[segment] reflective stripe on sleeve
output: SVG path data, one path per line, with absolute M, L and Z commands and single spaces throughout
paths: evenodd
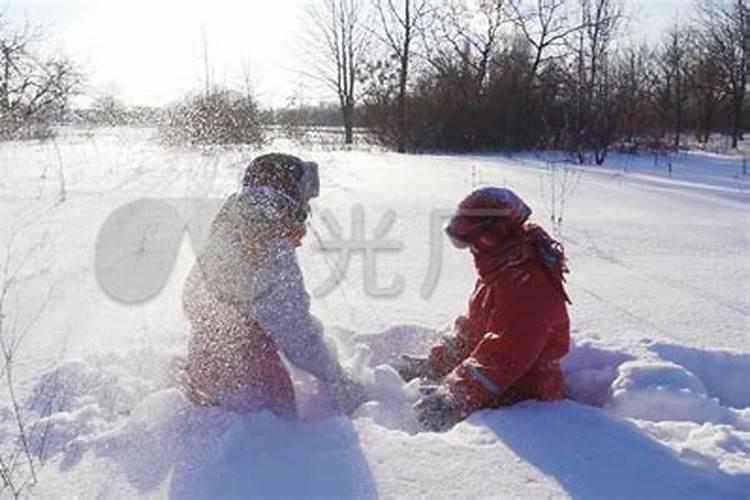
M 501 387 L 486 376 L 475 361 L 469 359 L 464 362 L 463 366 L 472 377 L 481 383 L 486 390 L 495 396 L 501 395 L 503 391 Z

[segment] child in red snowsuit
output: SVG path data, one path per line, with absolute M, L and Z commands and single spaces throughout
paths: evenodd
M 561 245 L 553 240 L 539 227 L 526 222 L 532 211 L 510 189 L 482 188 L 464 199 L 446 231 L 455 245 L 472 251 L 478 276 L 467 314 L 456 319 L 454 334 L 433 347 L 428 358 L 403 357 L 399 372 L 406 380 L 421 377 L 440 382 L 414 406 L 419 421 L 428 429 L 442 431 L 478 409 L 502 406 L 529 399 L 548 401 L 563 398 L 564 384 L 559 361 L 569 350 L 569 322 L 566 304 L 568 299 L 563 286 L 565 260 Z

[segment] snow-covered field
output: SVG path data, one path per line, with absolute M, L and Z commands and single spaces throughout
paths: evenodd
M 665 158 L 612 156 L 604 168 L 579 168 L 527 155 L 410 156 L 374 151 L 303 151 L 280 141 L 273 146 L 319 162 L 323 187 L 307 243 L 299 250 L 309 289 L 318 291 L 312 305 L 351 368 L 375 396 L 351 420 L 332 415 L 308 378 L 296 380 L 303 420 L 285 422 L 265 413 L 240 417 L 217 409 L 194 409 L 168 381 L 171 361 L 185 353 L 188 329 L 180 309 L 180 289 L 200 240 L 200 221 L 210 219 L 212 207 L 236 188 L 243 167 L 256 152 L 240 149 L 203 152 L 165 148 L 150 140 L 149 130 L 119 129 L 88 133 L 69 131 L 55 143 L 0 143 L 0 257 L 12 279 L 4 306 L 3 335 L 23 338 L 14 363 L 16 392 L 26 419 L 30 450 L 43 456 L 33 497 L 399 497 L 750 498 L 750 176 L 743 176 L 740 158 L 693 153 L 673 157 L 670 177 Z M 470 256 L 453 249 L 439 237 L 440 217 L 475 186 L 490 184 L 512 187 L 535 209 L 535 219 L 551 229 L 550 215 L 563 216 L 558 232 L 570 256 L 569 290 L 575 347 L 565 361 L 570 399 L 556 404 L 525 403 L 509 409 L 479 412 L 444 434 L 418 432 L 408 410 L 414 387 L 403 387 L 382 364 L 401 352 L 420 352 L 464 309 L 474 279 Z M 320 239 L 330 243 L 335 219 L 346 241 L 360 212 L 364 214 L 364 238 L 377 246 L 388 239 L 402 248 L 374 252 L 375 275 L 365 279 L 364 252 L 353 253 L 345 278 L 330 293 L 322 294 L 342 254 L 320 251 Z M 16 448 L 15 419 L 2 382 L 0 405 L 0 447 Z M 148 215 L 127 226 L 112 226 L 124 214 Z M 373 237 L 380 222 L 385 234 Z

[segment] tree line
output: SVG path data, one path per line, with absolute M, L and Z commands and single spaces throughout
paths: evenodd
M 305 43 L 313 62 L 309 74 L 325 83 L 336 95 L 348 142 L 356 119 L 397 151 L 551 148 L 572 151 L 580 161 L 603 162 L 612 145 L 627 147 L 681 148 L 689 133 L 705 144 L 715 132 L 730 136 L 732 148 L 737 148 L 747 122 L 748 0 L 702 0 L 692 3 L 683 23 L 677 22 L 656 41 L 634 43 L 627 30 L 638 31 L 622 0 L 609 0 L 317 0 L 309 5 L 311 24 Z
M 307 0 L 307 28 L 300 37 L 306 76 L 326 85 L 335 105 L 293 105 L 286 109 L 263 110 L 248 84 L 238 90 L 211 83 L 206 49 L 206 89 L 188 94 L 163 110 L 128 108 L 107 96 L 95 100 L 89 110 L 75 112 L 78 118 L 96 124 L 159 123 L 168 139 L 199 144 L 236 141 L 262 144 L 265 125 L 342 125 L 344 143 L 352 143 L 355 127 L 366 127 L 382 143 L 400 152 L 541 149 L 569 150 L 580 162 L 603 162 L 610 148 L 680 149 L 688 140 L 707 144 L 713 135 L 722 134 L 736 149 L 750 119 L 747 103 L 748 45 L 748 0 L 687 0 L 683 17 L 658 36 L 634 42 L 638 28 L 626 0 Z M 47 56 L 42 50 L 45 33 L 28 25 L 13 27 L 0 16 L 0 139 L 48 135 L 54 123 L 70 116 L 70 98 L 82 90 L 83 76 L 70 59 L 61 55 Z

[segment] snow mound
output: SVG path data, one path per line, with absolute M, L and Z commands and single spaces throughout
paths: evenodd
M 622 364 L 618 370 L 618 375 L 612 386 L 611 399 L 608 405 L 617 415 L 652 421 L 679 421 L 699 423 L 726 424 L 745 431 L 750 430 L 750 392 L 747 388 L 750 377 L 750 355 L 739 353 L 706 350 L 667 343 L 652 343 L 647 349 L 656 356 L 648 356 Z
M 169 373 L 180 358 L 172 353 L 147 349 L 135 349 L 121 354 L 106 354 L 62 361 L 41 376 L 32 387 L 25 407 L 37 418 L 29 437 L 32 449 L 37 450 L 40 456 L 53 456 L 80 437 L 94 435 L 110 428 L 118 421 L 131 415 L 136 407 L 151 394 L 169 385 Z
M 737 484 L 738 491 L 750 491 L 750 409 L 738 409 L 725 406 L 720 398 L 714 396 L 712 390 L 723 389 L 729 394 L 733 388 L 731 381 L 728 387 L 712 385 L 715 379 L 705 379 L 680 364 L 657 358 L 643 358 L 623 363 L 618 370 L 618 376 L 612 385 L 612 396 L 606 407 L 613 415 L 628 419 L 652 439 L 669 447 L 682 459 L 717 475 L 726 474 L 725 481 Z M 711 352 L 690 350 L 699 359 L 707 360 L 716 359 Z M 671 346 L 663 352 L 683 352 L 684 347 Z M 710 373 L 712 368 L 703 365 L 701 373 Z
M 566 385 L 566 393 L 567 397 L 581 403 L 594 406 L 604 406 L 610 399 L 612 384 L 618 376 L 618 367 L 624 363 L 633 359 L 633 356 L 620 351 L 603 349 L 595 346 L 591 341 L 585 341 L 577 344 L 572 342 L 571 349 L 562 362 Z
M 42 374 L 33 387 L 28 402 L 28 408 L 40 413 L 65 412 L 90 404 L 96 405 L 109 420 L 121 415 L 127 415 L 138 401 L 142 400 L 146 395 L 165 385 L 168 381 L 170 370 L 179 360 L 179 356 L 169 352 L 146 349 L 133 349 L 122 354 L 112 353 L 62 361 L 52 369 Z
M 734 408 L 750 408 L 750 354 L 720 351 L 711 351 L 665 343 L 656 343 L 649 348 L 661 358 L 678 364 L 685 367 L 698 376 L 704 385 L 708 393 L 719 400 L 722 405 Z
M 710 396 L 702 380 L 684 367 L 668 361 L 658 360 L 635 360 L 623 364 L 619 369 L 619 374 L 612 386 L 612 396 L 609 406 L 616 415 L 651 421 L 681 421 L 701 423 L 727 424 L 750 430 L 750 422 L 746 421 L 732 409 L 722 406 L 719 400 Z
M 330 331 L 336 340 L 343 363 L 357 380 L 364 384 L 372 400 L 362 406 L 356 413 L 356 418 L 369 418 L 376 424 L 387 429 L 404 431 L 413 435 L 420 430 L 411 408 L 418 398 L 417 380 L 406 385 L 391 365 L 403 354 L 425 355 L 442 332 L 415 325 L 396 325 L 378 333 L 362 334 L 339 328 L 335 328 Z
M 421 429 L 411 408 L 418 398 L 418 380 L 405 385 L 395 369 L 388 365 L 379 365 L 373 370 L 374 379 L 370 389 L 373 399 L 359 408 L 355 415 L 356 418 L 369 418 L 379 426 L 392 430 L 401 430 L 411 434 L 416 434 Z
M 110 353 L 62 361 L 41 376 L 32 387 L 25 407 L 35 416 L 35 431 L 30 439 L 33 448 L 45 457 L 53 457 L 62 453 L 66 464 L 74 464 L 86 451 L 119 446 L 122 433 L 133 435 L 126 428 L 152 425 L 163 428 L 161 432 L 172 433 L 168 420 L 182 418 L 179 413 L 185 411 L 201 411 L 205 418 L 234 418 L 231 414 L 219 409 L 195 409 L 183 399 L 176 374 L 185 358 L 172 352 L 149 349 L 135 349 L 120 353 Z M 372 400 L 357 411 L 356 418 L 367 418 L 385 428 L 416 433 L 419 428 L 410 408 L 417 398 L 417 387 L 405 384 L 392 366 L 377 363 L 384 357 L 385 344 L 374 342 L 374 357 L 369 345 L 363 342 L 372 338 L 337 332 L 336 338 L 343 363 L 348 366 L 355 378 L 364 384 Z M 292 369 L 301 422 L 316 423 L 338 418 L 326 393 L 310 375 Z M 404 338 L 434 338 L 435 332 L 399 326 L 383 337 L 390 339 L 398 332 Z
M 168 491 L 170 498 L 247 498 L 306 497 L 316 492 L 337 498 L 375 498 L 375 487 L 351 420 L 340 417 L 314 422 L 283 420 L 267 412 L 244 415 L 228 412 L 218 408 L 196 408 L 176 389 L 162 389 L 151 394 L 137 404 L 130 415 L 106 429 L 77 437 L 66 446 L 59 461 L 59 469 L 75 474 L 90 475 L 102 461 L 112 465 L 119 478 L 113 490 L 99 481 L 86 480 L 88 490 L 76 492 L 85 496 L 131 497 L 155 495 L 157 491 Z
M 573 346 L 563 362 L 568 397 L 577 402 L 602 408 L 602 418 L 631 425 L 638 436 L 671 453 L 683 464 L 688 464 L 703 472 L 713 483 L 726 485 L 730 489 L 718 496 L 747 497 L 742 492 L 750 491 L 750 395 L 746 384 L 750 377 L 750 356 L 739 353 L 714 351 L 644 340 L 636 353 L 599 347 L 592 341 L 585 341 Z M 655 448 L 647 453 L 643 450 L 624 450 L 615 454 L 629 461 L 630 454 L 640 462 L 663 453 Z M 688 488 L 685 495 L 700 497 L 713 495 Z M 620 480 L 616 475 L 602 473 L 608 484 Z M 638 471 L 626 476 L 643 478 L 652 472 Z M 662 476 L 667 468 L 653 463 L 651 467 Z M 600 438 L 588 436 L 581 440 L 587 443 L 598 442 Z M 585 482 L 586 487 L 596 487 L 596 479 Z M 680 491 L 681 485 L 674 485 L 669 491 Z M 665 482 L 667 477 L 655 477 L 655 481 Z M 655 496 L 643 491 L 635 496 Z M 615 488 L 619 492 L 629 491 L 624 486 Z M 560 431 L 559 435 L 568 435 L 570 431 Z
M 81 474 L 88 490 L 76 492 L 85 496 L 152 496 L 161 490 L 176 498 L 253 497 L 297 497 L 320 493 L 328 497 L 377 497 L 375 474 L 387 470 L 388 477 L 399 477 L 398 491 L 411 491 L 443 468 L 446 454 L 466 463 L 465 471 L 484 470 L 489 451 L 542 471 L 572 496 L 598 498 L 616 490 L 629 497 L 695 496 L 708 498 L 741 496 L 750 486 L 750 408 L 734 408 L 745 401 L 734 377 L 742 373 L 744 357 L 662 344 L 648 344 L 637 354 L 599 345 L 593 339 L 575 344 L 563 362 L 569 400 L 551 404 L 526 402 L 511 408 L 481 411 L 445 434 L 421 433 L 410 407 L 418 396 L 416 383 L 404 384 L 389 363 L 403 352 L 424 355 L 441 332 L 403 324 L 375 334 L 358 335 L 353 332 L 334 330 L 340 356 L 355 377 L 364 383 L 373 400 L 360 407 L 351 420 L 334 414 L 315 381 L 301 373 L 293 372 L 301 419 L 291 423 L 266 412 L 241 416 L 218 408 L 196 408 L 186 399 L 171 373 L 181 358 L 173 353 L 142 349 L 65 361 L 42 376 L 33 388 L 26 406 L 40 417 L 30 443 L 47 460 L 71 483 L 71 478 Z M 111 489 L 90 478 L 100 473 L 102 462 L 118 477 Z M 55 494 L 54 481 L 41 481 L 40 495 Z M 399 454 L 414 452 L 420 457 L 416 464 Z M 722 384 L 718 375 L 723 367 L 731 373 Z

